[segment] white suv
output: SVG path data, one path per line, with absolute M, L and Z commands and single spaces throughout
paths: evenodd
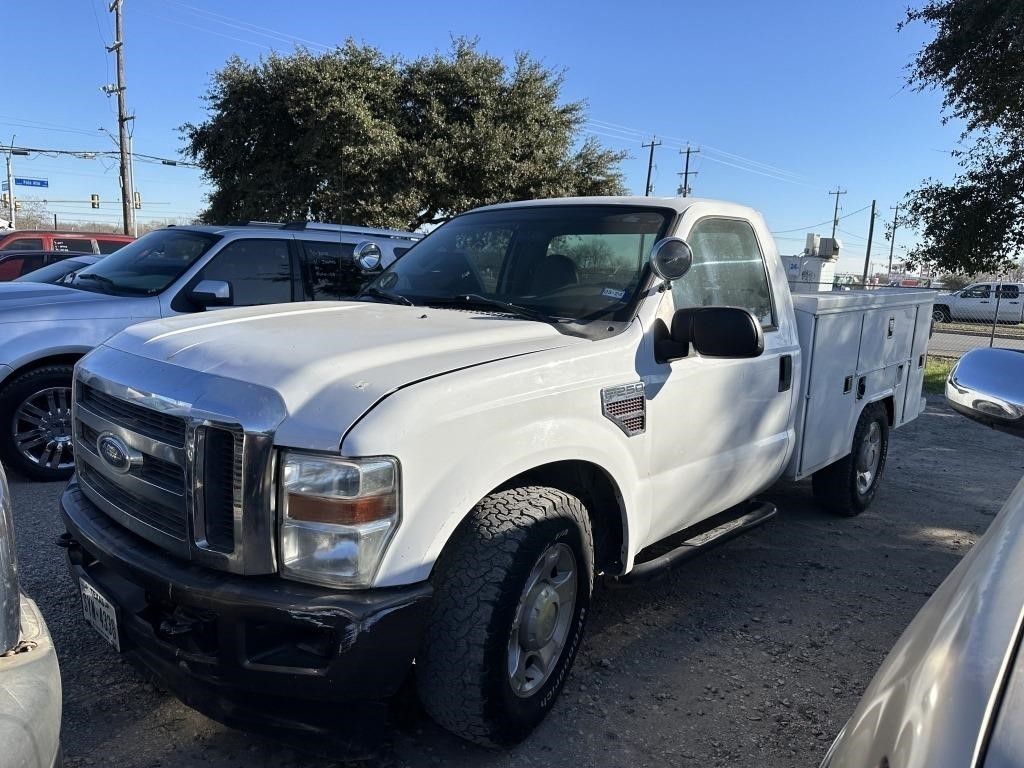
M 408 232 L 300 222 L 293 224 L 251 224 L 239 226 L 174 226 L 149 233 L 56 285 L 17 282 L 0 284 L 0 457 L 22 474 L 41 481 L 69 478 L 74 466 L 71 429 L 71 384 L 74 362 L 109 336 L 136 322 L 226 306 L 247 306 L 313 300 L 336 300 L 356 295 L 366 279 L 401 256 L 423 235 Z

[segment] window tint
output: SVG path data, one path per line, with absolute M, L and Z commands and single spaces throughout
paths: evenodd
M 83 238 L 59 238 L 55 237 L 53 240 L 53 250 L 58 251 L 70 251 L 92 253 L 93 249 L 92 240 Z
M 1003 284 L 998 287 L 999 294 L 999 298 L 1004 299 L 1018 299 L 1020 295 L 1019 286 L 1014 284 Z
M 353 258 L 354 244 L 334 242 L 317 242 L 301 241 L 302 251 L 302 274 L 304 287 L 308 298 L 316 300 L 334 300 L 352 297 L 358 293 L 364 283 L 364 275 Z
M 41 256 L 37 256 L 23 257 L 17 256 L 0 260 L 0 281 L 7 281 L 12 280 L 22 275 L 39 268 L 42 264 L 43 260 Z
M 693 266 L 685 277 L 673 283 L 673 296 L 676 308 L 715 306 L 730 306 L 749 309 L 765 328 L 775 326 L 774 315 L 764 261 L 753 230 L 747 222 L 731 219 L 707 218 L 698 222 L 691 231 L 688 241 L 694 253 Z
M 11 250 L 42 250 L 44 247 L 42 238 L 34 238 L 24 237 L 12 240 L 3 246 L 2 250 L 8 251 Z
M 129 243 L 120 241 L 97 239 L 98 248 L 101 254 L 111 254 Z
M 292 301 L 292 276 L 288 242 L 283 240 L 272 240 L 255 239 L 236 241 L 229 244 L 202 270 L 200 279 L 228 281 L 232 286 L 234 306 L 243 306 L 287 302 Z
M 962 298 L 982 298 L 986 299 L 990 298 L 991 286 L 987 284 L 973 286 L 967 289 L 961 294 Z

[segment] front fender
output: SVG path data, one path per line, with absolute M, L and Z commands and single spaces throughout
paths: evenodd
M 51 321 L 30 321 L 2 325 L 6 337 L 0 343 L 0 382 L 9 375 L 41 359 L 62 355 L 84 355 L 100 344 L 107 338 L 139 320 L 129 318 L 105 318 L 86 321 L 73 321 L 62 323 Z
M 488 364 L 488 374 L 442 376 L 396 392 L 377 405 L 344 439 L 342 453 L 349 456 L 394 455 L 400 460 L 402 477 L 402 519 L 377 575 L 375 586 L 392 586 L 425 580 L 453 531 L 480 499 L 518 474 L 556 461 L 585 461 L 603 469 L 620 490 L 623 515 L 624 565 L 630 568 L 637 541 L 642 541 L 650 524 L 640 512 L 651 508 L 640 496 L 648 490 L 642 468 L 648 446 L 646 434 L 628 437 L 600 413 L 600 388 L 623 382 L 624 373 L 610 373 L 595 382 L 592 368 L 584 381 L 571 382 L 572 374 L 556 363 L 524 371 L 522 363 L 514 360 Z

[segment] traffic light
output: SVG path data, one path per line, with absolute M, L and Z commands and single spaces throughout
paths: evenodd
M 20 200 L 15 199 L 15 211 L 20 211 L 22 206 Z
M 10 200 L 8 192 L 2 192 L 2 206 L 6 208 L 10 206 Z
M 98 194 L 91 194 L 90 196 L 91 208 L 96 209 L 100 208 L 100 199 Z
M 141 209 L 142 205 L 141 195 L 138 191 L 134 191 L 134 209 Z

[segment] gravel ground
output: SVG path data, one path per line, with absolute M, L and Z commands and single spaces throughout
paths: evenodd
M 375 766 L 631 766 L 816 766 L 887 652 L 917 610 L 987 526 L 1024 471 L 1024 456 L 1015 440 L 967 421 L 933 398 L 925 415 L 893 435 L 884 483 L 870 511 L 855 519 L 835 519 L 816 509 L 807 482 L 780 486 L 768 495 L 781 508 L 778 518 L 693 562 L 653 585 L 624 590 L 598 586 L 587 636 L 563 695 L 547 720 L 525 744 L 509 752 L 487 752 L 450 737 L 413 709 L 393 731 L 393 743 L 364 764 Z M 265 738 L 221 727 L 148 684 L 84 623 L 77 593 L 66 573 L 62 551 L 51 544 L 61 530 L 55 506 L 60 486 L 31 484 L 12 478 L 22 586 L 40 605 L 57 645 L 64 683 L 64 747 L 67 765 L 242 767 L 332 765 Z

